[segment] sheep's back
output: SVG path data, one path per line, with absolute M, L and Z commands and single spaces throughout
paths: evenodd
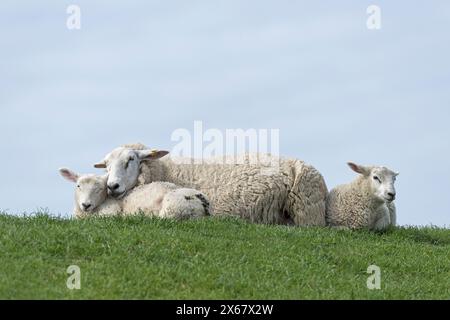
M 290 175 L 283 171 L 283 163 L 281 162 L 279 167 L 270 165 L 252 164 L 247 157 L 245 163 L 233 164 L 206 163 L 202 164 L 179 164 L 169 161 L 163 162 L 168 166 L 166 179 L 178 185 L 199 190 L 207 195 L 213 206 L 213 214 L 236 215 L 254 221 L 266 223 L 278 223 L 281 217 L 273 212 L 281 212 L 286 202 L 289 188 L 292 183 Z
M 149 215 L 153 215 L 160 211 L 164 197 L 170 190 L 174 190 L 178 188 L 177 186 L 172 183 L 166 182 L 157 182 L 149 184 L 140 185 L 131 190 L 122 201 L 122 208 L 124 214 L 129 214 L 144 213 Z

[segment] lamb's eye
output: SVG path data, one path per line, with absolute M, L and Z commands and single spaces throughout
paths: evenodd
M 81 188 L 80 185 L 77 185 L 77 188 Z
M 373 179 L 381 183 L 381 179 L 377 176 L 374 176 Z

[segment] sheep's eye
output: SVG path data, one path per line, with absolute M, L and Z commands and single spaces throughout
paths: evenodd
M 373 179 L 381 183 L 381 179 L 377 176 L 374 176 Z
M 135 160 L 135 158 L 134 157 L 130 157 L 125 165 L 125 169 L 129 168 L 128 167 L 130 162 Z
M 80 185 L 77 185 L 77 188 L 81 188 Z

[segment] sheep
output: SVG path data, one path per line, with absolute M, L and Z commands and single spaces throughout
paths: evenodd
M 288 159 L 259 154 L 257 156 L 266 160 L 263 164 L 251 162 L 251 156 L 247 154 L 241 156 L 241 162 L 232 164 L 224 156 L 219 162 L 197 163 L 192 159 L 163 158 L 169 151 L 151 150 L 142 144 L 129 144 L 115 149 L 100 162 L 93 166 L 97 168 L 105 168 L 109 174 L 108 184 L 109 194 L 119 199 L 137 185 L 143 185 L 156 181 L 166 181 L 185 187 L 197 189 L 207 195 L 213 205 L 211 214 L 218 215 L 235 215 L 253 222 L 269 224 L 287 224 L 301 226 L 325 226 L 325 207 L 328 190 L 321 174 L 313 167 L 297 159 Z M 269 158 L 270 164 L 266 163 Z
M 89 213 L 94 213 L 98 215 L 112 215 L 120 213 L 122 209 L 118 200 L 107 197 L 107 188 L 105 187 L 108 179 L 107 175 L 94 175 L 92 174 L 80 175 L 66 168 L 62 168 L 58 170 L 62 177 L 71 182 L 76 183 L 75 198 L 75 204 L 73 213 L 76 218 L 81 218 L 85 216 Z
M 120 215 L 130 215 L 138 213 L 142 213 L 146 215 L 172 219 L 181 219 L 205 216 L 209 215 L 210 205 L 206 196 L 197 190 L 182 188 L 171 183 L 163 182 L 155 182 L 150 184 L 138 186 L 125 197 L 119 200 L 107 196 L 107 175 L 80 175 L 66 168 L 63 168 L 58 171 L 66 179 L 77 184 L 75 195 L 75 200 L 74 217 L 81 218 L 91 215 L 105 216 Z
M 326 209 L 326 217 L 328 226 L 355 229 L 366 228 L 370 230 L 381 231 L 385 230 L 390 226 L 396 226 L 396 208 L 394 202 L 396 196 L 396 192 L 394 184 L 399 173 L 394 172 L 387 168 L 382 166 L 364 166 L 349 162 L 348 166 L 360 175 L 354 181 L 348 184 L 341 185 L 331 190 L 327 198 Z
M 154 182 L 149 184 L 137 186 L 122 199 L 122 209 L 125 215 L 140 212 L 151 215 L 155 215 L 161 218 L 178 219 L 182 219 L 194 217 L 208 216 L 210 211 L 210 204 L 208 198 L 203 194 L 197 190 L 189 188 L 182 188 L 172 183 L 164 182 Z

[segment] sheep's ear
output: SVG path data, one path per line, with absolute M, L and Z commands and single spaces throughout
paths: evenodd
M 361 174 L 366 176 L 370 174 L 370 170 L 366 167 L 361 165 L 358 165 L 352 162 L 349 162 L 347 163 L 350 168 L 357 173 Z
M 97 168 L 107 168 L 106 163 L 107 162 L 104 161 L 94 164 L 94 167 Z
M 79 177 L 79 175 L 72 171 L 66 168 L 60 168 L 59 171 L 60 175 L 66 179 L 67 180 L 76 183 Z
M 395 177 L 397 177 L 400 173 L 401 172 L 395 172 Z
M 138 156 L 140 159 L 141 160 L 155 160 L 163 157 L 168 154 L 169 154 L 169 151 L 159 150 L 138 150 L 140 151 L 136 151 Z
M 95 168 L 103 169 L 107 168 L 107 162 L 110 157 L 111 157 L 111 153 L 108 153 L 104 158 L 103 160 L 95 164 L 94 165 Z

